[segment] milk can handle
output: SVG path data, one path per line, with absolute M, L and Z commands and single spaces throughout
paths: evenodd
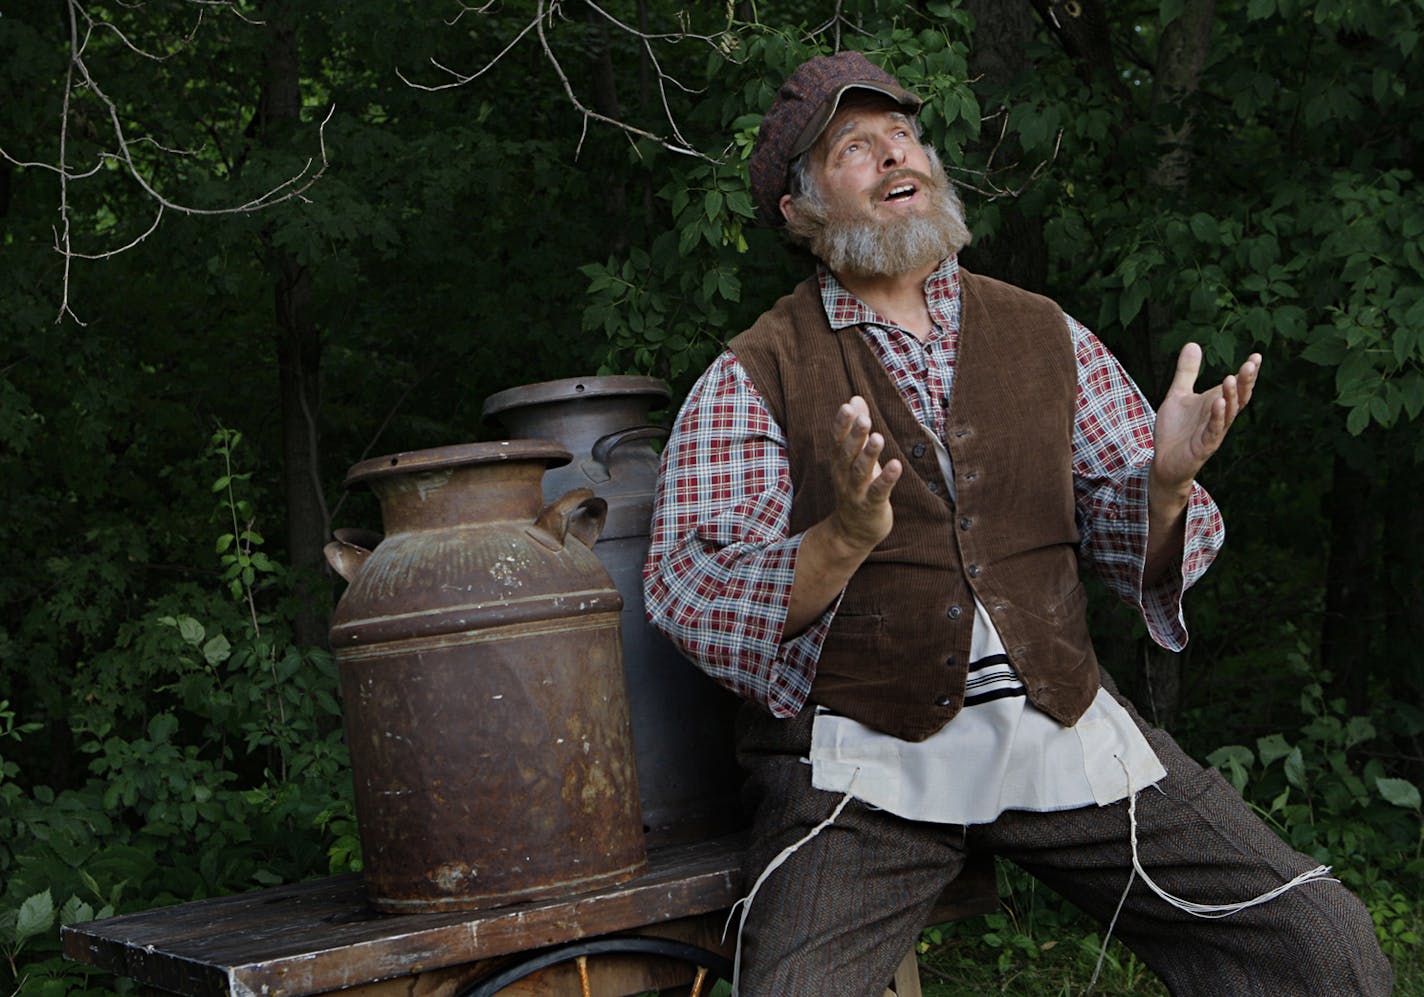
M 669 435 L 669 429 L 661 426 L 644 425 L 624 429 L 603 436 L 594 443 L 591 449 L 592 458 L 602 464 L 607 465 L 614 449 L 623 443 L 641 439 L 655 439 L 666 440 Z
M 607 514 L 607 502 L 588 488 L 576 488 L 547 505 L 529 531 L 536 540 L 553 550 L 562 548 L 568 535 L 572 535 L 586 546 L 592 548 L 603 528 Z M 551 544 L 546 538 L 554 538 Z
M 333 531 L 334 540 L 324 546 L 324 555 L 329 564 L 346 582 L 351 582 L 359 572 L 374 548 L 382 539 L 381 534 L 356 528 L 341 528 Z

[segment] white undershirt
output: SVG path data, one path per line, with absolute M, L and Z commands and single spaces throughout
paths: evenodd
M 921 742 L 909 742 L 873 729 L 850 718 L 817 708 L 809 760 L 815 788 L 843 793 L 907 819 L 966 825 L 992 822 L 1006 810 L 1054 811 L 1115 802 L 1165 777 L 1166 772 L 1126 710 L 1102 688 L 1074 726 L 1066 727 L 1036 708 L 1028 699 L 987 611 L 975 596 L 966 705 L 943 728 Z M 948 450 L 935 438 L 942 473 L 953 494 L 953 468 Z

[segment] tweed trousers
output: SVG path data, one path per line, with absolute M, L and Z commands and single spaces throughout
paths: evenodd
M 768 877 L 755 898 L 742 938 L 741 997 L 878 997 L 928 918 L 939 892 L 960 872 L 968 851 L 987 850 L 1012 861 L 1105 925 L 1111 920 L 1132 871 L 1128 802 L 1049 813 L 1007 812 L 991 824 L 966 827 L 909 821 L 852 800 L 839 817 Z M 1296 995 L 1388 995 L 1394 972 L 1378 946 L 1369 913 L 1361 902 L 1336 881 L 1312 881 L 1225 918 L 1205 919 L 1184 913 L 1152 893 L 1137 876 L 1113 931 L 1115 935 L 1155 971 L 1174 995 L 1289 997 Z M 1141 863 L 1158 886 L 1176 896 L 1203 903 L 1230 903 L 1255 898 L 1316 865 L 1314 860 L 1291 849 L 1256 816 L 1218 772 L 1195 763 L 1165 732 L 1148 727 L 1129 703 L 1119 697 L 1168 771 L 1165 779 L 1137 795 L 1138 846 Z M 747 886 L 774 856 L 832 814 L 842 797 L 812 788 L 808 755 L 814 710 L 780 721 L 753 707 L 744 707 L 738 721 L 738 747 L 755 816 Z

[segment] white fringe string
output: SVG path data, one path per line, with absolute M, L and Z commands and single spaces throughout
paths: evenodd
M 858 766 L 853 772 L 846 791 L 839 803 L 831 814 L 796 842 L 786 847 L 771 860 L 757 878 L 748 894 L 732 905 L 721 937 L 724 942 L 738 907 L 743 908 L 738 925 L 734 954 L 734 969 L 732 982 L 732 997 L 738 997 L 742 933 L 755 896 L 763 884 L 773 872 L 788 860 L 793 854 L 836 820 L 851 800 L 860 770 Z
M 1136 811 L 1137 793 L 1132 791 L 1130 776 L 1128 780 L 1129 798 L 1130 836 L 1134 869 L 1152 891 L 1169 904 L 1186 913 L 1203 918 L 1217 918 L 1230 916 L 1248 908 L 1268 902 L 1294 888 L 1309 882 L 1319 880 L 1336 881 L 1331 875 L 1331 866 L 1320 865 L 1304 872 L 1287 882 L 1250 900 L 1225 904 L 1206 904 L 1188 901 L 1170 894 L 1155 884 L 1141 864 L 1138 849 Z
M 1128 881 L 1106 931 L 1095 966 L 1093 974 L 1083 992 L 1085 996 L 1091 992 L 1099 979 L 1112 934 L 1135 878 L 1136 870 L 1131 871 Z
M 1331 867 L 1321 865 L 1302 873 L 1291 880 L 1250 900 L 1225 904 L 1206 904 L 1186 900 L 1169 893 L 1157 885 L 1147 873 L 1140 860 L 1138 846 L 1136 808 L 1139 791 L 1133 789 L 1127 766 L 1117 758 L 1124 771 L 1128 789 L 1131 847 L 1133 870 L 1105 935 L 1093 975 L 1083 994 L 1089 993 L 1098 980 L 1112 934 L 1135 876 L 1140 876 L 1148 887 L 1160 898 L 1175 908 L 1197 917 L 1210 919 L 1228 917 L 1248 908 L 1266 903 L 1299 886 L 1312 881 L 1337 881 L 1331 875 Z

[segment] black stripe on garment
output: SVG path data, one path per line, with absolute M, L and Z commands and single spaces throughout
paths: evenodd
M 990 654 L 971 663 L 968 670 L 971 674 L 972 673 L 994 665 L 1009 665 L 1010 661 L 1006 653 Z
M 1023 686 L 1019 685 L 1011 688 L 999 688 L 980 694 L 965 697 L 964 703 L 966 707 L 985 703 L 1005 698 L 1016 697 L 1023 698 L 1026 694 Z

